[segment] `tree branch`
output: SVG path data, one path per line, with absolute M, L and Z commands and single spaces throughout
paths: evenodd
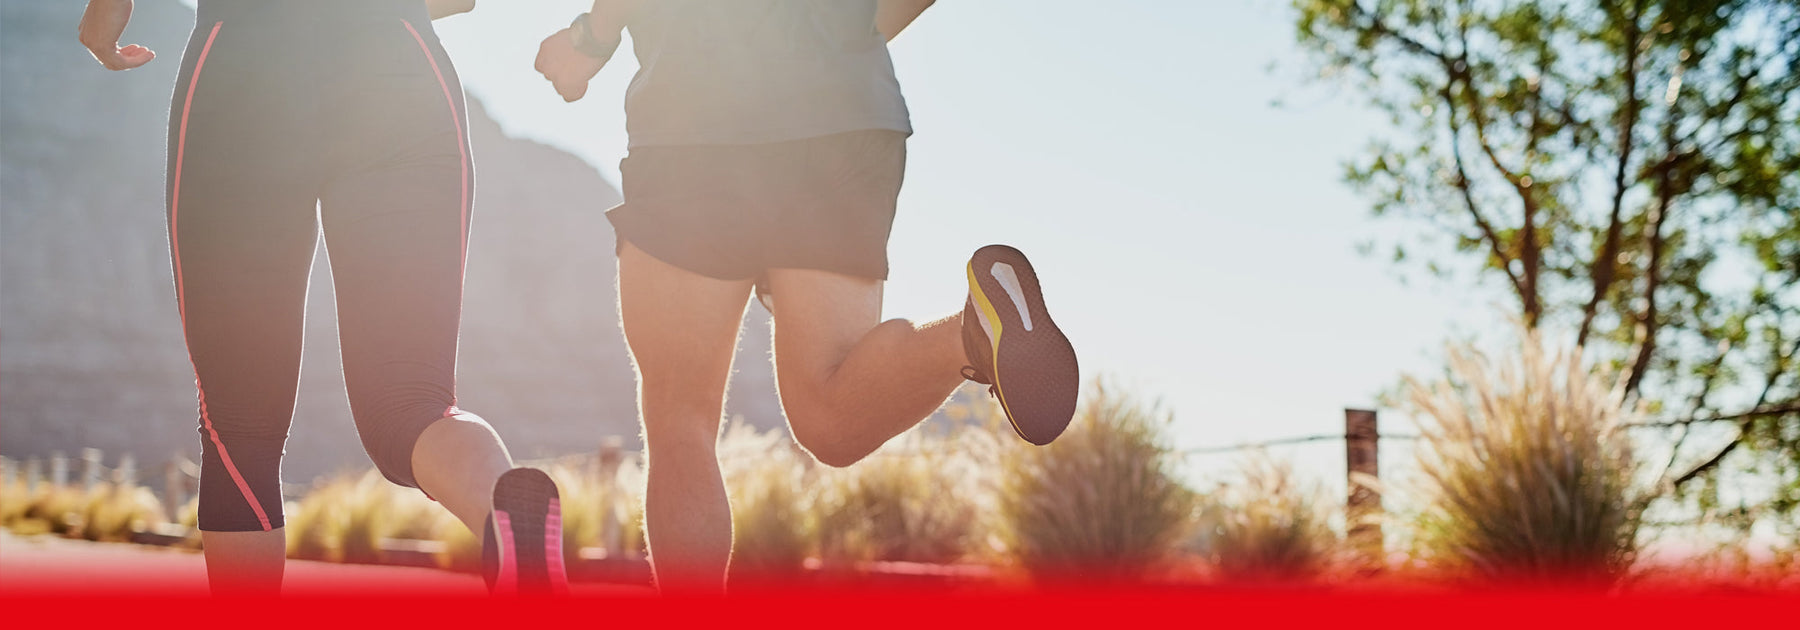
M 1741 423 L 1759 418 L 1800 413 L 1800 399 L 1773 405 L 1760 405 L 1744 411 L 1725 415 L 1719 415 L 1652 422 L 1637 423 L 1625 425 L 1631 427 L 1680 427 L 1698 424 L 1733 421 Z
M 1666 237 L 1663 229 L 1673 197 L 1667 175 L 1662 175 L 1664 181 L 1660 186 L 1658 206 L 1653 210 L 1647 243 L 1648 255 L 1644 296 L 1645 307 L 1639 318 L 1639 339 L 1637 351 L 1625 384 L 1625 391 L 1627 396 L 1637 393 L 1647 372 L 1656 344 L 1656 335 L 1658 331 L 1659 303 L 1656 295 L 1664 275 L 1660 269 Z
M 1680 434 L 1671 448 L 1669 455 L 1657 476 L 1657 480 L 1653 487 L 1662 490 L 1676 488 L 1675 484 L 1668 480 L 1668 475 L 1674 468 L 1675 462 L 1679 455 L 1682 447 L 1691 433 L 1691 424 L 1680 425 L 1681 430 Z
M 1510 261 L 1515 259 L 1506 253 L 1506 244 L 1491 222 L 1481 211 L 1472 194 L 1472 184 L 1459 143 L 1460 131 L 1458 100 L 1455 94 L 1455 84 L 1459 75 L 1457 69 L 1458 60 L 1444 51 L 1434 48 L 1389 27 L 1378 17 L 1354 1 L 1350 6 L 1353 20 L 1361 19 L 1361 26 L 1352 26 L 1373 35 L 1389 39 L 1407 51 L 1436 60 L 1446 70 L 1446 86 L 1439 92 L 1446 106 L 1451 148 L 1457 173 L 1456 186 L 1461 194 L 1466 208 L 1493 256 L 1525 306 L 1528 321 L 1535 324 L 1538 309 L 1535 293 L 1535 283 L 1529 285 L 1510 268 Z M 1466 59 L 1466 49 L 1459 57 Z M 1483 132 L 1477 127 L 1478 138 Z M 1502 168 L 1503 175 L 1511 175 Z
M 1674 488 L 1678 488 L 1684 485 L 1720 464 L 1724 458 L 1734 451 L 1743 441 L 1743 434 L 1740 430 L 1740 434 L 1730 442 L 1712 457 L 1691 469 L 1676 479 L 1669 485 Z
M 1436 59 L 1443 63 L 1451 61 L 1446 53 L 1428 46 L 1389 27 L 1369 10 L 1363 8 L 1360 2 L 1352 2 L 1350 8 L 1351 12 L 1357 17 L 1365 19 L 1366 23 L 1362 25 L 1361 29 L 1375 35 L 1389 38 L 1408 51 Z
M 1670 486 L 1678 488 L 1717 466 L 1742 443 L 1748 432 L 1752 421 L 1758 418 L 1783 415 L 1800 412 L 1800 399 L 1792 400 L 1773 406 L 1765 407 L 1768 397 L 1784 373 L 1779 364 L 1767 376 L 1764 387 L 1755 404 L 1750 410 L 1733 416 L 1725 416 L 1709 419 L 1689 419 L 1687 423 L 1733 419 L 1738 421 L 1739 429 L 1737 436 L 1716 454 L 1679 477 Z M 1797 340 L 1788 356 L 1800 354 L 1800 340 Z
M 1687 185 L 1685 181 L 1678 183 L 1674 174 L 1687 160 L 1690 154 L 1679 150 L 1677 131 L 1681 120 L 1679 107 L 1671 99 L 1663 126 L 1664 157 L 1653 169 L 1656 179 L 1657 204 L 1652 208 L 1646 247 L 1648 259 L 1645 269 L 1646 285 L 1644 291 L 1645 307 L 1639 318 L 1639 333 L 1638 348 L 1625 384 L 1625 392 L 1628 396 L 1637 393 L 1648 368 L 1656 346 L 1656 335 L 1660 326 L 1658 293 L 1664 274 L 1662 263 L 1666 234 L 1663 228 L 1672 210 L 1674 198 L 1686 190 L 1677 190 L 1678 185 L 1685 189 Z M 1679 76 L 1682 68 L 1678 64 L 1674 73 Z
M 1455 60 L 1443 58 L 1444 70 L 1449 76 L 1452 89 L 1460 82 L 1468 102 L 1470 119 L 1477 145 L 1496 171 L 1511 184 L 1522 203 L 1522 220 L 1516 247 L 1521 265 L 1519 285 L 1525 322 L 1528 327 L 1536 327 L 1542 309 L 1538 288 L 1541 246 L 1538 242 L 1536 220 L 1538 205 L 1529 183 L 1524 176 L 1505 165 L 1487 135 L 1488 121 L 1483 107 L 1486 100 L 1471 75 L 1471 65 L 1468 55 L 1467 33 L 1460 31 L 1461 51 Z
M 1593 320 L 1616 278 L 1617 264 L 1623 229 L 1622 210 L 1624 197 L 1628 189 L 1627 174 L 1634 148 L 1635 129 L 1641 105 L 1638 89 L 1640 23 L 1643 0 L 1636 0 L 1632 3 L 1624 41 L 1625 57 L 1621 64 L 1627 90 L 1626 101 L 1619 127 L 1619 153 L 1615 171 L 1613 196 L 1611 202 L 1609 222 L 1602 248 L 1596 255 L 1591 270 L 1593 285 L 1591 298 L 1584 307 L 1576 341 L 1576 346 L 1584 346 L 1590 333 Z
M 1461 151 L 1457 103 L 1448 86 L 1440 92 L 1446 105 L 1451 149 L 1457 176 L 1456 186 L 1460 191 L 1467 210 L 1480 231 L 1483 241 L 1489 245 L 1490 252 L 1498 262 L 1498 268 L 1505 274 L 1523 302 L 1525 298 L 1525 289 L 1520 279 L 1512 270 L 1509 264 L 1510 259 L 1504 250 L 1505 244 L 1491 223 L 1482 213 L 1472 194 L 1472 187 Z
M 1461 49 L 1455 56 L 1428 46 L 1391 28 L 1359 3 L 1351 3 L 1351 12 L 1363 21 L 1361 29 L 1372 35 L 1389 39 L 1405 50 L 1436 60 L 1446 74 L 1447 84 L 1443 93 L 1447 103 L 1454 108 L 1459 82 L 1467 102 L 1470 121 L 1477 144 L 1499 174 L 1510 183 L 1522 200 L 1524 219 L 1516 245 L 1518 257 L 1504 255 L 1505 248 L 1492 224 L 1477 213 L 1476 219 L 1484 237 L 1496 244 L 1492 249 L 1519 295 L 1527 326 L 1535 326 L 1543 310 L 1538 289 L 1541 247 L 1537 234 L 1536 219 L 1538 204 L 1524 177 L 1503 164 L 1487 135 L 1488 120 L 1482 108 L 1486 99 L 1471 77 L 1466 27 L 1458 30 Z M 1458 153 L 1460 183 L 1468 195 L 1466 168 L 1461 164 L 1460 150 L 1453 147 Z M 1511 271 L 1510 262 L 1516 259 L 1521 263 L 1520 274 Z M 1453 114 L 1453 146 L 1455 141 L 1455 118 Z M 1474 203 L 1465 196 L 1465 202 L 1473 209 Z

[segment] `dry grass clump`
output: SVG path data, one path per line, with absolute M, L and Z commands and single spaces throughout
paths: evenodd
M 37 492 L 31 495 L 27 507 L 13 528 L 16 533 L 52 533 L 68 535 L 81 531 L 88 501 L 87 494 L 77 487 L 41 484 Z
M 1001 450 L 996 510 L 1000 523 L 1000 534 L 1012 558 L 1039 579 L 1064 580 L 1138 581 L 1170 559 L 1193 520 L 1197 497 L 1175 474 L 1178 456 L 1163 434 L 1170 418 L 1102 385 L 1093 389 L 1068 430 L 1052 444 L 1038 448 L 1014 440 Z
M 1638 411 L 1624 407 L 1621 380 L 1584 368 L 1580 352 L 1547 352 L 1536 332 L 1523 330 L 1517 354 L 1497 361 L 1468 345 L 1450 347 L 1448 376 L 1431 384 L 1407 378 L 1408 399 L 1418 413 L 1423 441 L 1418 451 L 1423 513 L 1418 519 L 1415 540 L 1423 557 L 1439 566 L 1499 579 L 1606 581 L 1618 577 L 1635 558 L 1637 526 L 1650 494 L 1633 487 L 1635 463 L 1622 425 L 1636 418 Z
M 180 525 L 189 529 L 197 531 L 198 523 L 198 512 L 199 498 L 197 493 L 182 506 L 177 511 L 175 522 Z
M 30 506 L 32 497 L 25 481 L 21 479 L 13 479 L 0 484 L 0 527 L 9 527 L 17 520 L 23 517 Z
M 467 573 L 479 573 L 482 569 L 482 539 L 468 529 L 464 523 L 446 510 L 441 510 L 442 515 L 435 519 L 427 538 L 442 543 L 443 547 L 436 555 L 437 566 L 442 569 Z
M 33 492 L 21 478 L 0 485 L 0 525 L 20 535 L 33 535 L 50 533 L 99 541 L 128 541 L 133 534 L 167 522 L 161 503 L 149 489 L 133 484 L 97 483 L 86 489 L 71 485 L 59 486 L 44 482 Z
M 985 534 L 977 510 L 981 467 L 962 446 L 979 437 L 969 430 L 961 432 L 970 440 L 926 436 L 916 429 L 890 442 L 865 460 L 845 469 L 823 470 L 815 499 L 821 560 L 827 564 L 844 565 L 874 561 L 953 563 L 966 557 Z
M 809 559 L 816 558 L 829 570 L 854 570 L 860 563 L 880 561 L 953 562 L 964 558 L 983 535 L 974 497 L 980 494 L 978 462 L 957 450 L 959 439 L 930 437 L 918 430 L 904 434 L 861 462 L 841 470 L 817 465 L 780 430 L 758 432 L 747 424 L 735 423 L 726 429 L 719 450 L 732 508 L 733 530 L 732 579 L 789 580 L 803 574 Z M 986 438 L 985 432 L 975 431 L 974 439 Z
M 0 485 L 0 527 L 12 529 L 27 525 L 25 523 L 36 501 L 36 495 L 29 489 L 24 479 L 14 479 Z M 48 531 L 48 522 L 38 522 L 27 526 L 34 530 Z
M 806 559 L 816 552 L 817 521 L 814 517 L 812 495 L 806 490 L 812 477 L 810 456 L 800 453 L 781 431 L 759 432 L 745 423 L 733 423 L 727 428 L 718 448 L 731 506 L 733 541 L 731 568 L 734 578 L 773 579 L 788 578 L 801 573 Z
M 605 479 L 596 461 L 560 462 L 544 468 L 558 485 L 563 521 L 565 558 L 573 564 L 582 548 L 600 548 L 616 554 L 641 556 L 646 552 L 642 530 L 642 472 L 635 464 L 623 463 L 612 480 Z
M 444 544 L 435 557 L 440 568 L 466 572 L 480 572 L 482 538 L 447 510 L 417 490 L 389 483 L 374 469 L 358 475 L 341 475 L 320 482 L 290 509 L 287 517 L 288 555 L 292 558 L 355 563 L 376 563 L 384 561 L 382 542 L 388 539 L 432 540 Z M 600 481 L 592 462 L 559 462 L 543 467 L 558 485 L 562 509 L 565 561 L 573 566 L 584 548 L 616 546 L 622 554 L 643 554 L 640 492 L 633 492 L 632 469 L 622 470 L 620 483 L 610 486 Z
M 155 526 L 167 523 L 161 502 L 151 490 L 143 486 L 103 483 L 95 486 L 87 495 L 86 507 L 78 535 L 89 540 L 118 542 L 129 541 L 135 532 L 146 531 Z
M 360 475 L 341 475 L 324 481 L 301 499 L 293 512 L 286 517 L 288 558 L 355 563 L 380 563 L 383 559 L 380 542 L 388 538 L 424 539 L 438 530 L 437 520 L 445 511 L 418 491 L 389 483 L 376 471 L 372 469 Z
M 1244 459 L 1234 480 L 1205 499 L 1197 539 L 1199 550 L 1223 579 L 1238 582 L 1293 582 L 1313 579 L 1330 567 L 1339 539 L 1329 524 L 1329 512 L 1322 488 L 1317 484 L 1300 481 L 1289 460 L 1276 460 L 1261 452 Z

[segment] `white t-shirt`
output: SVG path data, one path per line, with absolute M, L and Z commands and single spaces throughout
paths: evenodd
M 652 146 L 774 143 L 858 130 L 879 129 L 911 133 L 910 117 L 884 40 L 875 25 L 876 0 L 659 0 L 643 3 L 643 12 L 628 26 L 640 67 L 625 96 L 630 147 Z

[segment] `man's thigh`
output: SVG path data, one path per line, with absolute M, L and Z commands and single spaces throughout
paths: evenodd
M 802 269 L 769 269 L 767 273 L 768 288 L 774 299 L 774 344 L 778 377 L 785 397 L 794 385 L 812 386 L 823 382 L 844 360 L 863 337 L 880 322 L 884 281 L 822 271 Z
M 657 390 L 675 389 L 691 393 L 692 399 L 722 398 L 745 306 L 749 298 L 751 282 L 714 279 L 670 265 L 627 243 L 620 248 L 619 265 L 620 316 L 624 334 L 643 383 L 646 405 L 655 404 Z

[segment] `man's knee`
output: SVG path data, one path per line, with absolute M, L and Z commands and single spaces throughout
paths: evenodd
M 861 460 L 874 450 L 874 446 L 858 443 L 850 432 L 844 430 L 844 417 L 823 405 L 806 403 L 790 404 L 784 399 L 784 407 L 794 439 L 819 462 L 828 466 L 840 468 L 849 466 Z
M 703 446 L 710 447 L 717 440 L 723 409 L 723 391 L 674 379 L 664 379 L 651 376 L 641 379 L 640 392 L 646 439 L 652 448 L 671 446 L 686 448 Z

